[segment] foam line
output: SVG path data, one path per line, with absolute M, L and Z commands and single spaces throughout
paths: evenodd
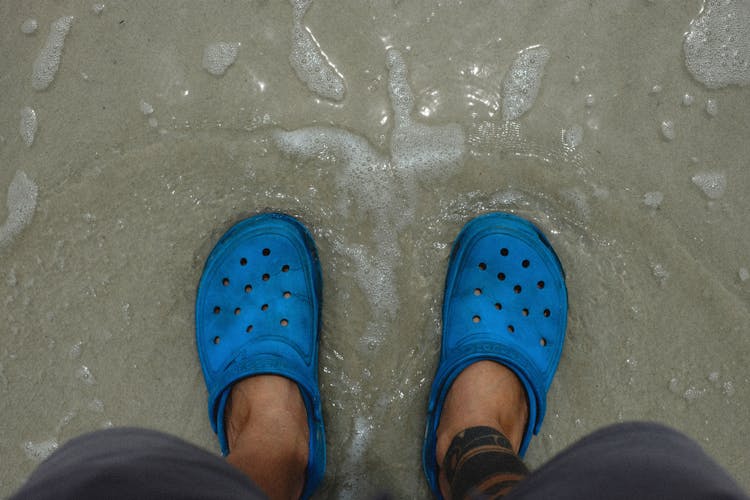
M 503 83 L 503 105 L 502 112 L 504 121 L 516 121 L 532 107 L 540 89 L 544 67 L 549 58 L 549 51 L 541 46 L 533 46 L 521 51 L 512 65 Z
M 65 38 L 71 28 L 74 18 L 73 16 L 65 16 L 58 19 L 52 23 L 48 37 L 38 56 L 33 64 L 32 81 L 32 88 L 38 91 L 44 90 L 52 83 L 59 68 Z
M 9 186 L 7 196 L 6 202 L 8 213 L 5 223 L 0 228 L 0 247 L 7 245 L 31 222 L 36 208 L 38 190 L 37 186 L 24 172 L 19 170 L 15 175 Z

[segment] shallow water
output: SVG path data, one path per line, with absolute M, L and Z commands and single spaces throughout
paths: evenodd
M 450 245 L 462 224 L 478 213 L 505 209 L 534 220 L 548 234 L 566 268 L 571 306 L 567 342 L 548 400 L 548 419 L 526 456 L 533 467 L 598 426 L 622 420 L 651 419 L 669 423 L 695 438 L 749 489 L 747 417 L 750 413 L 750 233 L 747 229 L 750 184 L 747 106 L 750 88 L 732 84 L 710 89 L 695 78 L 716 73 L 688 70 L 683 35 L 701 12 L 701 1 L 561 2 L 346 2 L 223 2 L 220 9 L 200 1 L 106 2 L 102 9 L 89 2 L 12 1 L 0 4 L 0 224 L 0 336 L 0 393 L 5 424 L 0 429 L 0 496 L 14 491 L 44 455 L 78 433 L 114 425 L 138 425 L 169 431 L 211 450 L 219 450 L 206 418 L 204 387 L 193 342 L 192 307 L 203 261 L 224 230 L 243 217 L 271 208 L 298 215 L 314 232 L 323 263 L 325 303 L 320 364 L 329 452 L 327 477 L 319 497 L 360 497 L 369 490 L 390 489 L 399 497 L 428 497 L 419 462 L 426 401 L 439 350 L 441 289 Z M 53 22 L 74 15 L 52 83 L 42 91 L 33 86 L 34 65 L 48 43 Z M 223 52 L 204 65 L 207 49 L 221 43 L 238 50 L 231 64 Z M 514 75 L 529 50 L 549 54 Z M 28 108 L 34 111 L 36 125 L 30 137 Z

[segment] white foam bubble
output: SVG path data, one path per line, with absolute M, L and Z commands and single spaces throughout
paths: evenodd
M 703 172 L 697 174 L 692 177 L 692 182 L 702 190 L 707 197 L 713 200 L 721 198 L 726 190 L 727 182 L 725 174 L 718 172 Z
M 503 83 L 503 117 L 505 121 L 517 120 L 532 107 L 540 89 L 544 66 L 549 58 L 549 51 L 541 46 L 533 46 L 521 51 L 512 65 Z
M 565 150 L 572 151 L 578 148 L 582 142 L 584 133 L 583 128 L 579 125 L 576 124 L 567 129 L 562 130 L 562 143 Z
M 457 165 L 465 152 L 465 136 L 460 126 L 456 124 L 430 126 L 415 122 L 412 118 L 414 107 L 414 96 L 407 79 L 407 69 L 405 61 L 399 51 L 391 49 L 386 54 L 389 71 L 389 94 L 394 114 L 394 129 L 391 136 L 391 158 L 396 168 L 414 171 L 431 171 Z
M 36 112 L 28 106 L 21 109 L 20 114 L 20 134 L 25 144 L 30 147 L 33 144 L 38 125 Z
M 83 343 L 83 341 L 79 341 L 76 343 L 70 348 L 69 353 L 69 357 L 72 359 L 77 359 L 80 357 L 82 349 Z
M 343 100 L 345 93 L 345 83 L 343 77 L 322 50 L 319 44 L 311 32 L 304 25 L 296 24 L 293 28 L 293 46 L 289 58 L 292 67 L 300 80 L 306 84 L 308 89 L 321 97 L 337 101 Z
M 38 24 L 37 20 L 33 18 L 29 18 L 24 21 L 21 25 L 20 29 L 22 33 L 29 35 L 35 33 L 38 28 Z
M 406 64 L 401 54 L 398 50 L 392 49 L 386 53 L 386 60 L 389 71 L 389 94 L 396 124 L 400 122 L 405 125 L 411 124 L 411 116 L 414 106 L 414 97 L 411 88 L 408 83 L 407 76 L 407 69 Z
M 691 402 L 696 400 L 704 395 L 706 391 L 705 389 L 699 389 L 693 386 L 692 386 L 687 389 L 683 392 L 683 397 L 686 401 Z
M 289 0 L 293 8 L 295 20 L 300 22 L 312 2 L 312 0 Z
M 670 274 L 662 264 L 657 263 L 652 265 L 652 273 L 659 283 L 663 285 L 669 277 Z
M 140 108 L 141 112 L 145 115 L 151 115 L 154 111 L 154 109 L 152 105 L 147 102 L 141 99 L 140 104 Z
M 341 176 L 337 179 L 341 187 L 351 191 L 362 208 L 377 211 L 388 210 L 391 190 L 388 162 L 365 138 L 348 131 L 331 127 L 308 127 L 292 131 L 278 130 L 271 135 L 276 146 L 284 153 L 306 160 L 340 161 L 345 165 Z
M 464 153 L 464 132 L 458 124 L 450 124 L 443 126 L 428 126 L 415 123 L 410 126 L 395 129 L 391 137 L 391 157 L 395 166 L 400 169 L 415 171 L 427 171 L 440 170 L 444 167 L 457 166 Z
M 0 228 L 0 248 L 11 242 L 18 233 L 31 222 L 36 206 L 38 190 L 36 185 L 24 172 L 19 170 L 15 175 L 9 186 L 6 202 L 8 213 L 5 223 Z
M 204 50 L 202 64 L 204 69 L 214 76 L 222 76 L 226 71 L 235 61 L 241 44 L 238 42 L 218 42 L 207 45 Z
M 706 108 L 705 106 L 706 111 L 710 116 L 714 117 L 718 115 L 718 103 L 716 99 L 714 98 L 708 98 L 706 101 Z
M 33 64 L 32 81 L 32 88 L 39 91 L 45 89 L 52 83 L 59 68 L 61 56 L 65 39 L 72 25 L 74 18 L 73 16 L 64 16 L 51 23 L 50 32 L 45 43 Z
M 643 199 L 643 203 L 650 208 L 656 209 L 660 207 L 660 206 L 663 201 L 664 195 L 660 192 L 657 191 L 653 192 L 649 192 L 644 195 Z
M 734 385 L 732 381 L 726 381 L 722 386 L 722 390 L 723 394 L 730 397 L 735 394 L 735 390 Z
M 671 120 L 666 120 L 661 123 L 660 128 L 662 136 L 666 141 L 671 141 L 675 139 L 676 135 L 674 122 Z
M 97 15 L 101 15 L 104 11 L 106 7 L 104 3 L 98 3 L 92 5 L 92 12 L 96 14 Z
M 685 36 L 683 47 L 686 66 L 694 78 L 709 88 L 721 88 L 730 85 L 750 85 L 750 3 L 746 0 L 705 0 L 699 16 L 691 21 L 689 29 Z
M 740 281 L 745 282 L 749 280 L 750 278 L 750 271 L 747 269 L 749 268 L 741 267 L 738 272 L 738 276 L 740 280 Z
M 291 65 L 300 80 L 306 84 L 309 90 L 326 99 L 337 101 L 343 100 L 346 91 L 343 77 L 322 49 L 310 30 L 303 25 L 303 17 L 313 0 L 290 0 L 294 11 L 294 21 L 292 33 L 292 48 L 289 59 Z
M 47 458 L 58 448 L 59 444 L 56 439 L 52 438 L 47 440 L 36 443 L 28 441 L 22 445 L 27 457 L 35 462 L 41 462 Z
M 76 370 L 76 377 L 80 380 L 89 385 L 95 384 L 96 382 L 90 370 L 87 366 L 83 365 Z

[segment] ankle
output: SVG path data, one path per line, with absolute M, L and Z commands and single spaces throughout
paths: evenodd
M 226 427 L 230 453 L 227 460 L 250 477 L 272 498 L 298 497 L 303 488 L 309 452 L 309 432 L 306 409 L 299 388 L 295 382 L 280 376 L 264 375 L 244 379 L 233 386 L 226 410 Z
M 469 366 L 456 378 L 446 397 L 437 432 L 436 458 L 440 466 L 453 439 L 461 432 L 472 427 L 490 427 L 497 430 L 507 437 L 517 454 L 528 422 L 528 404 L 524 388 L 517 376 L 507 367 L 491 361 L 480 361 Z
M 269 433 L 279 430 L 283 432 L 285 436 L 308 435 L 306 409 L 300 392 L 296 383 L 284 377 L 272 375 L 262 375 L 247 378 L 234 384 L 226 407 L 225 416 L 227 435 L 230 450 L 234 450 L 238 442 L 242 441 L 241 437 L 256 428 Z

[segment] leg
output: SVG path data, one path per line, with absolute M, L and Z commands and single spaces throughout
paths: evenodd
M 534 498 L 578 499 L 583 498 L 638 499 L 745 499 L 749 498 L 723 468 L 709 457 L 696 442 L 669 428 L 653 423 L 629 423 L 611 426 L 597 431 L 568 448 L 532 474 L 514 490 L 511 497 L 515 499 Z
M 447 394 L 437 433 L 437 462 L 440 466 L 440 489 L 445 498 L 456 499 L 481 495 L 487 498 L 497 498 L 509 492 L 529 472 L 517 455 L 528 418 L 528 409 L 525 392 L 519 380 L 511 370 L 497 363 L 489 361 L 481 361 L 467 367 L 457 378 Z
M 303 490 L 308 454 L 309 435 L 306 410 L 297 385 L 290 380 L 279 376 L 268 375 L 251 377 L 234 384 L 227 408 L 227 427 L 230 450 L 227 460 L 257 483 L 270 498 L 299 498 Z
M 325 467 L 325 439 L 318 379 L 318 345 L 322 283 L 320 267 L 312 235 L 300 222 L 285 214 L 267 213 L 242 220 L 230 228 L 217 243 L 206 261 L 196 300 L 196 343 L 209 395 L 209 417 L 229 462 L 256 482 L 273 498 L 309 498 L 322 479 Z
M 478 496 L 495 498 L 508 493 L 529 473 L 520 458 L 541 425 L 545 411 L 547 393 L 562 353 L 567 317 L 567 296 L 561 264 L 545 237 L 532 223 L 511 214 L 494 213 L 477 217 L 465 225 L 453 245 L 447 273 L 442 311 L 443 323 L 440 360 L 429 398 L 423 457 L 423 465 L 428 483 L 436 496 L 458 499 Z
M 264 497 L 260 489 L 241 473 L 218 457 L 177 438 L 153 431 L 128 428 L 121 428 L 92 433 L 71 440 L 53 454 L 35 470 L 25 484 L 11 499 L 16 500 L 26 499 L 43 500 L 107 498 L 111 500 L 140 499 L 259 499 Z

